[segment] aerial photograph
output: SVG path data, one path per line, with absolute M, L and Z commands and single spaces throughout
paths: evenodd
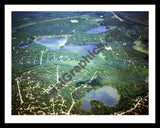
M 149 115 L 149 38 L 148 34 L 149 24 L 149 12 L 145 11 L 12 11 L 11 17 L 12 21 L 12 36 L 11 40 L 12 44 L 11 49 L 12 74 L 11 97 L 11 114 L 16 115 L 97 115 Z

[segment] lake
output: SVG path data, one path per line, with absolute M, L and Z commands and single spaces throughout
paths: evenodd
M 59 37 L 45 36 L 38 36 L 40 37 L 36 37 L 34 40 L 34 42 L 39 43 L 44 46 L 45 46 L 50 50 L 60 49 L 60 47 L 65 45 L 67 42 L 67 37 Z
M 95 19 L 93 20 L 98 22 L 99 21 L 103 21 L 105 19 Z
M 90 51 L 94 49 L 97 46 L 93 44 L 89 44 L 75 45 L 65 45 L 67 42 L 67 38 L 65 37 L 58 37 L 44 36 L 40 36 L 42 37 L 37 37 L 34 39 L 34 43 L 35 42 L 47 47 L 48 50 L 51 50 L 59 52 L 68 53 L 74 53 L 82 56 L 85 55 L 83 56 L 90 54 L 88 53 L 89 49 Z
M 89 110 L 90 108 L 90 100 L 93 100 L 94 99 L 102 102 L 107 105 L 111 106 L 115 106 L 117 103 L 119 99 L 119 97 L 117 89 L 114 88 L 109 86 L 105 86 L 98 89 L 93 91 L 87 92 L 86 93 L 85 99 L 82 100 L 83 105 L 82 108 L 86 110 Z
M 87 34 L 96 34 L 104 32 L 110 30 L 110 28 L 106 28 L 106 26 L 100 25 L 98 27 L 90 29 L 91 30 L 87 31 Z
M 25 48 L 29 46 L 27 45 L 23 45 L 25 46 L 21 46 L 21 48 Z
M 95 47 L 96 49 L 96 45 L 92 44 L 84 44 L 80 45 L 67 45 L 59 49 L 55 49 L 55 51 L 69 53 L 74 53 L 82 56 L 89 55 L 88 51 L 90 50 L 91 52 Z
M 26 17 L 21 20 L 29 20 L 31 18 Z

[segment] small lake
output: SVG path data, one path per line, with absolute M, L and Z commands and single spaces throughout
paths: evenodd
M 92 44 L 88 44 L 76 45 L 65 45 L 67 42 L 67 38 L 65 37 L 58 37 L 44 36 L 40 36 L 42 37 L 38 37 L 33 40 L 37 43 L 40 43 L 41 45 L 46 46 L 48 50 L 51 50 L 59 52 L 69 53 L 73 53 L 83 56 L 81 55 L 86 55 L 90 54 L 88 53 L 89 49 L 90 51 L 94 49 L 95 47 L 96 49 L 96 45 Z
M 25 46 L 21 46 L 21 48 L 25 48 L 30 46 L 28 45 L 23 45 Z
M 106 28 L 106 26 L 100 25 L 98 27 L 90 29 L 91 30 L 87 31 L 87 34 L 96 34 L 104 32 L 110 30 L 110 28 Z
M 86 92 L 85 100 L 84 98 L 82 101 L 83 105 L 82 108 L 86 110 L 89 110 L 90 108 L 90 100 L 93 100 L 94 99 L 102 102 L 107 105 L 112 106 L 114 106 L 118 103 L 119 97 L 117 89 L 114 88 L 109 86 L 105 86 L 103 87 L 102 87 L 96 90 L 90 92 Z
M 98 22 L 99 21 L 103 21 L 105 19 L 95 19 L 93 20 Z
M 21 20 L 29 20 L 31 18 L 26 17 Z

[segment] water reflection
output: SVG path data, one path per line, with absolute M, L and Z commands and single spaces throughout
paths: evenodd
M 40 43 L 41 45 L 46 46 L 48 50 L 51 50 L 59 52 L 72 53 L 74 53 L 82 56 L 85 55 L 89 54 L 88 51 L 92 50 L 97 46 L 93 44 L 89 44 L 75 45 L 65 45 L 67 42 L 67 38 L 65 37 L 58 37 L 44 36 L 40 36 L 42 37 L 38 37 L 33 40 L 37 43 Z
M 110 30 L 109 28 L 107 29 L 106 30 L 106 26 L 100 25 L 98 27 L 90 29 L 91 30 L 87 31 L 87 34 L 96 34 L 104 32 Z
M 107 105 L 112 106 L 116 105 L 119 99 L 119 96 L 117 90 L 114 88 L 109 86 L 105 86 L 101 88 L 94 91 L 88 92 L 86 92 L 85 100 L 84 98 L 82 101 L 83 105 L 82 108 L 86 110 L 89 110 L 90 108 L 90 100 L 93 100 L 94 99 L 102 102 Z

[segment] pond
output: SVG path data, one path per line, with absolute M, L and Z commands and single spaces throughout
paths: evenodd
M 119 96 L 117 90 L 114 88 L 109 86 L 106 86 L 102 87 L 96 90 L 90 92 L 86 92 L 85 100 L 84 98 L 82 101 L 83 105 L 82 108 L 86 110 L 89 110 L 90 108 L 90 100 L 93 100 L 94 99 L 102 102 L 107 105 L 111 106 L 115 106 L 117 103 L 119 99 Z
M 106 26 L 100 25 L 98 27 L 90 29 L 88 32 L 87 30 L 87 34 L 96 34 L 108 31 L 109 29 L 110 31 L 110 28 L 106 28 Z
M 84 55 L 88 55 L 89 53 L 88 54 L 89 49 L 90 51 L 94 49 L 97 46 L 93 44 L 89 44 L 75 45 L 65 45 L 67 42 L 67 38 L 65 37 L 58 37 L 44 36 L 40 36 L 42 37 L 38 37 L 33 40 L 37 43 L 40 43 L 41 45 L 46 46 L 48 50 L 51 50 L 59 52 L 68 53 L 74 53 L 82 56 Z
M 98 22 L 99 21 L 103 21 L 105 19 L 95 19 L 93 20 Z
M 26 17 L 21 20 L 29 20 L 31 18 Z
M 21 46 L 21 48 L 25 48 L 30 46 L 28 45 L 25 45 Z

